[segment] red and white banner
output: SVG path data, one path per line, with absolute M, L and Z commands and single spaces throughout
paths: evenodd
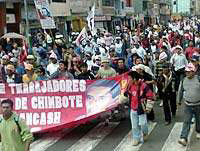
M 28 84 L 24 83 L 20 84 L 0 84 L 0 100 L 8 98 L 12 99 L 14 102 L 14 111 L 19 114 L 21 118 L 25 119 L 30 128 L 32 132 L 39 132 L 56 130 L 64 128 L 73 126 L 75 124 L 83 123 L 95 117 L 99 114 L 103 112 L 107 111 L 117 106 L 120 93 L 124 90 L 128 82 L 127 73 L 113 78 L 89 81 L 81 80 L 58 80 L 38 81 L 32 82 Z

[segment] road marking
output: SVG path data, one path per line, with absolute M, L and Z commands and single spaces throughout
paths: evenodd
M 66 150 L 69 151 L 89 151 L 91 150 L 101 141 L 110 133 L 111 133 L 113 129 L 114 130 L 119 123 L 120 122 L 109 122 L 109 125 L 107 126 L 104 125 L 104 123 L 101 123 L 99 124 L 90 131 L 76 143 L 70 147 L 70 148 Z
M 138 151 L 142 145 L 142 143 L 137 146 L 133 146 L 133 141 L 132 134 L 131 130 L 124 138 L 121 142 L 114 150 L 115 151 Z M 149 132 L 149 136 L 150 134 L 153 130 L 155 127 L 157 123 L 153 123 L 151 121 L 148 125 Z
M 67 130 L 57 132 L 49 133 L 45 136 L 32 143 L 30 146 L 30 151 L 44 151 L 49 147 L 57 142 L 63 138 L 61 137 L 63 137 L 67 134 L 71 132 L 74 128 L 69 128 L 71 129 L 65 129 Z
M 187 147 L 185 147 L 178 143 L 178 141 L 180 137 L 182 127 L 183 123 L 184 122 L 179 122 L 175 123 L 175 124 L 168 137 L 162 149 L 162 151 L 187 151 L 189 146 L 192 134 L 192 133 L 194 130 L 194 124 L 191 125 L 190 134 L 189 132 L 188 141 L 189 139 Z

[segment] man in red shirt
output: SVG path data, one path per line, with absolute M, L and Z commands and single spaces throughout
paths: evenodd
M 146 113 L 150 112 L 153 107 L 154 99 L 154 94 L 148 86 L 142 81 L 140 76 L 137 72 L 133 71 L 128 74 L 130 82 L 129 81 L 130 85 L 128 87 L 128 94 L 129 98 L 131 101 L 131 110 L 130 114 L 132 129 L 133 141 L 133 145 L 136 146 L 140 143 L 141 139 L 141 131 L 143 135 L 143 141 L 145 141 L 147 139 L 148 133 L 147 118 Z M 146 103 L 146 107 L 144 107 L 145 105 Z
M 186 56 L 188 60 L 190 60 L 195 52 L 196 50 L 197 49 L 193 46 L 193 42 L 191 41 L 189 42 L 189 46 L 190 47 L 186 48 Z

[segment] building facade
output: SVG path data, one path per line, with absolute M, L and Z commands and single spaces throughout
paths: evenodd
M 133 5 L 134 0 L 75 0 L 77 1 L 72 0 L 70 1 L 72 16 L 72 22 L 73 30 L 76 31 L 80 31 L 87 23 L 86 17 L 87 17 L 89 11 L 94 4 L 95 4 L 95 27 L 101 29 L 103 29 L 114 32 L 115 28 L 115 26 L 120 24 L 126 25 L 131 27 L 132 25 L 131 21 L 132 17 L 134 14 L 134 9 Z
M 200 18 L 200 1 L 198 0 L 190 0 L 190 15 L 193 16 Z
M 19 34 L 20 30 L 21 14 L 21 9 L 20 0 L 0 0 L 0 36 L 7 32 L 18 32 Z
M 173 7 L 172 4 L 172 0 L 160 0 L 160 10 L 159 8 L 160 12 L 160 22 L 163 24 L 167 24 L 168 22 L 169 19 L 170 21 Z

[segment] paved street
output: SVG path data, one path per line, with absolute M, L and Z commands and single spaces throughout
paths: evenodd
M 199 151 L 200 145 L 199 141 L 195 138 L 194 125 L 193 123 L 189 139 L 190 143 L 187 147 L 183 147 L 177 143 L 180 133 L 182 125 L 183 118 L 183 114 L 182 110 L 183 106 L 179 107 L 177 117 L 174 119 L 172 124 L 165 127 L 163 117 L 162 108 L 158 107 L 158 103 L 155 108 L 156 115 L 156 121 L 153 123 L 149 123 L 150 134 L 147 142 L 136 147 L 132 146 L 132 140 L 130 130 L 130 123 L 129 119 L 121 122 L 113 122 L 106 128 L 103 123 L 98 121 L 94 121 L 90 123 L 83 125 L 77 127 L 72 129 L 68 129 L 63 132 L 49 133 L 45 134 L 41 137 L 31 145 L 31 151 Z

